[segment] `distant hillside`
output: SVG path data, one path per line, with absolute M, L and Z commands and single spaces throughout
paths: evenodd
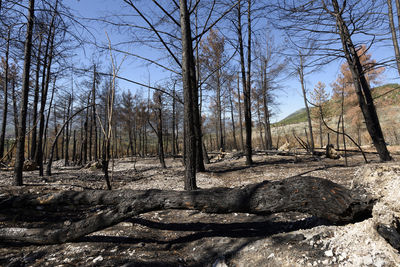
M 400 105 L 400 84 L 387 84 L 373 88 L 371 91 L 377 108 L 385 106 L 394 105 Z M 272 126 L 282 126 L 294 124 L 307 121 L 306 109 L 302 108 L 291 114 L 285 118 L 278 122 Z M 327 103 L 331 110 L 338 111 L 341 109 L 338 107 L 334 107 L 339 104 L 331 98 Z M 334 111 L 332 115 L 338 113 Z
M 276 126 L 281 126 L 299 123 L 299 122 L 303 122 L 307 120 L 306 112 L 306 108 L 302 108 L 298 110 L 289 115 L 285 118 L 278 122 L 273 125 Z

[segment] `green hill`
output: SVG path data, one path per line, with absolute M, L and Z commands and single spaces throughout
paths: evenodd
M 400 105 L 400 84 L 386 84 L 384 85 L 372 88 L 371 92 L 376 106 L 378 108 L 385 105 Z M 295 112 L 278 122 L 273 124 L 273 126 L 283 126 L 307 121 L 306 109 L 302 108 Z M 333 107 L 338 104 L 336 100 L 330 99 L 327 104 L 331 107 L 331 109 L 337 110 Z M 313 109 L 312 107 L 309 109 Z
M 306 110 L 305 108 L 302 108 L 289 115 L 285 118 L 278 122 L 273 125 L 274 126 L 282 126 L 287 125 L 294 124 L 307 121 L 307 117 Z

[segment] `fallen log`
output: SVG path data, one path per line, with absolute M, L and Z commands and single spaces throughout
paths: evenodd
M 51 207 L 89 205 L 87 206 L 104 205 L 109 207 L 105 210 L 94 214 L 77 222 L 72 222 L 57 229 L 0 228 L 0 240 L 11 241 L 19 241 L 40 244 L 48 244 L 68 242 L 116 224 L 134 216 L 151 211 L 173 209 L 197 210 L 208 213 L 227 213 L 240 212 L 264 215 L 282 212 L 294 211 L 310 214 L 327 220 L 334 224 L 342 224 L 357 221 L 361 218 L 371 214 L 373 203 L 372 199 L 362 200 L 351 191 L 342 186 L 325 179 L 307 176 L 297 176 L 278 181 L 265 181 L 261 183 L 248 185 L 241 188 L 215 188 L 190 191 L 154 190 L 107 190 L 68 191 L 38 196 L 13 196 L 5 198 L 0 202 L 0 209 L 13 208 L 29 208 L 34 206 Z

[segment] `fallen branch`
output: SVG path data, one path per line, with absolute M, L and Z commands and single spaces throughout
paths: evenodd
M 15 208 L 29 209 L 40 206 L 44 209 L 53 207 L 86 205 L 90 207 L 97 205 L 106 205 L 108 208 L 89 217 L 62 227 L 58 229 L 51 229 L 4 228 L 0 229 L 0 240 L 9 241 L 19 241 L 40 244 L 62 243 L 75 240 L 86 235 L 109 227 L 137 215 L 151 211 L 173 209 L 196 210 L 208 213 L 228 213 L 239 212 L 263 215 L 292 211 L 305 213 L 325 219 L 335 224 L 341 224 L 357 221 L 361 217 L 371 214 L 372 206 L 372 201 L 363 201 L 354 196 L 353 192 L 342 186 L 325 179 L 307 176 L 303 177 L 297 176 L 278 181 L 265 181 L 261 183 L 249 185 L 242 188 L 216 188 L 190 191 L 152 190 L 137 191 L 133 190 L 90 190 L 78 192 L 68 191 L 38 196 L 31 195 L 4 197 L 0 204 L 0 210 Z

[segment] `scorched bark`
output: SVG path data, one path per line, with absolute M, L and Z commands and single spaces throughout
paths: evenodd
M 261 183 L 248 185 L 241 188 L 217 188 L 187 191 L 159 190 L 146 190 L 142 191 L 128 190 L 89 190 L 78 192 L 68 191 L 38 196 L 31 195 L 4 197 L 0 204 L 0 210 L 20 208 L 24 209 L 41 206 L 44 210 L 64 206 L 84 206 L 107 205 L 105 210 L 94 214 L 89 217 L 62 227 L 58 229 L 44 229 L 4 228 L 0 229 L 0 240 L 29 242 L 39 244 L 62 243 L 73 240 L 116 224 L 134 216 L 151 211 L 173 209 L 196 210 L 208 213 L 228 213 L 239 212 L 263 215 L 293 211 L 305 213 L 326 219 L 332 223 L 340 224 L 358 221 L 361 215 L 370 214 L 372 209 L 372 201 L 362 201 L 351 191 L 342 186 L 325 179 L 307 176 L 297 176 L 278 181 L 265 181 Z

